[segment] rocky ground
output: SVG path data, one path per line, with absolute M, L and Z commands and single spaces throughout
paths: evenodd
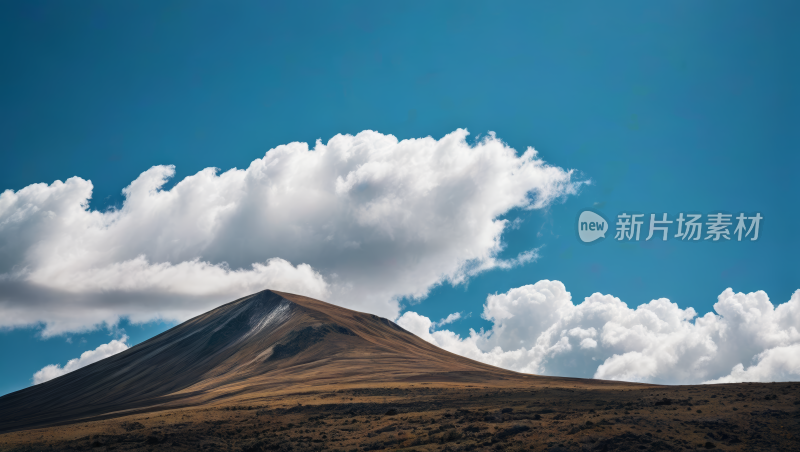
M 374 450 L 441 451 L 532 450 L 536 451 L 743 450 L 785 451 L 800 450 L 800 383 L 744 384 L 689 386 L 660 386 L 634 385 L 600 389 L 575 386 L 517 388 L 513 387 L 415 383 L 394 385 L 390 387 L 348 388 L 260 397 L 249 395 L 235 404 L 156 411 L 70 425 L 0 434 L 0 451 L 68 450 L 106 450 L 313 451 L 370 451 Z

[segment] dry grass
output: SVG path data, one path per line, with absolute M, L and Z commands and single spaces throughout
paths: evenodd
M 339 387 L 332 384 L 307 393 L 251 394 L 216 405 L 151 412 L 109 419 L 0 435 L 0 450 L 166 450 L 295 451 L 318 450 L 335 451 L 398 450 L 530 450 L 541 451 L 576 450 L 800 450 L 800 383 L 789 383 L 670 387 L 620 384 L 601 386 L 556 380 L 520 387 L 518 382 L 497 382 L 487 385 L 448 383 L 400 383 L 389 386 Z

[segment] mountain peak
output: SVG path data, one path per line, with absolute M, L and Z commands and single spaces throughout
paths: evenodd
M 0 397 L 0 424 L 5 431 L 148 411 L 202 405 L 244 393 L 263 394 L 329 384 L 372 384 L 382 382 L 420 380 L 526 378 L 522 375 L 476 362 L 439 349 L 384 318 L 343 308 L 303 296 L 270 290 L 265 290 L 231 302 L 189 320 L 128 350 L 47 382 Z

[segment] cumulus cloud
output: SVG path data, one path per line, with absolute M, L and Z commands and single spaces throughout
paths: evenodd
M 727 383 L 785 381 L 797 381 L 800 377 L 800 343 L 787 346 L 780 346 L 760 352 L 755 358 L 757 363 L 745 369 L 742 363 L 736 364 L 730 374 L 714 380 L 707 381 L 706 383 Z
M 713 312 L 699 318 L 693 308 L 682 309 L 667 299 L 657 299 L 632 309 L 616 297 L 595 293 L 576 306 L 561 282 L 544 280 L 531 285 L 512 289 L 503 294 L 489 295 L 482 316 L 494 324 L 489 331 L 471 331 L 466 338 L 447 330 L 431 331 L 432 322 L 426 317 L 410 311 L 403 314 L 398 321 L 401 326 L 428 341 L 450 351 L 493 365 L 528 373 L 673 384 L 712 383 L 746 381 L 780 381 L 800 379 L 800 290 L 796 291 L 788 302 L 774 306 L 763 291 L 745 294 L 726 289 L 719 296 Z
M 399 313 L 401 297 L 423 298 L 433 286 L 446 282 L 458 285 L 479 272 L 522 265 L 538 258 L 536 248 L 511 259 L 500 259 L 502 232 L 513 224 L 501 217 L 512 209 L 539 209 L 576 192 L 583 182 L 573 180 L 572 172 L 545 164 L 531 147 L 520 155 L 492 134 L 471 145 L 465 140 L 469 132 L 460 129 L 438 140 L 429 137 L 399 141 L 393 136 L 366 130 L 354 136 L 339 135 L 310 149 L 304 142 L 275 147 L 245 169 L 233 169 L 220 174 L 212 167 L 181 180 L 168 190 L 162 188 L 175 171 L 172 166 L 154 166 L 124 188 L 125 201 L 120 209 L 101 212 L 88 209 L 93 184 L 78 177 L 0 194 L 0 329 L 43 323 L 45 336 L 115 323 L 124 315 L 137 322 L 155 319 L 182 321 L 232 299 L 266 288 L 300 293 L 393 318 Z
M 123 336 L 122 338 L 113 340 L 109 343 L 100 345 L 96 349 L 83 352 L 80 357 L 69 360 L 63 367 L 57 364 L 51 364 L 46 366 L 35 373 L 32 378 L 35 385 L 48 381 L 116 354 L 128 349 L 127 342 L 127 336 Z

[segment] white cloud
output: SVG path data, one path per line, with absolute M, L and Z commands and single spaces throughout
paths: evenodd
M 48 365 L 36 372 L 33 376 L 33 383 L 36 385 L 48 381 L 116 354 L 128 349 L 126 342 L 128 336 L 123 336 L 122 338 L 113 340 L 109 343 L 100 345 L 96 349 L 83 352 L 80 357 L 69 360 L 63 367 L 57 364 L 52 364 Z
M 714 380 L 707 381 L 706 383 L 731 383 L 746 382 L 797 381 L 800 377 L 800 343 L 787 346 L 779 346 L 760 353 L 754 358 L 758 363 L 746 369 L 740 362 L 733 368 L 730 374 Z
M 0 194 L 0 328 L 44 323 L 43 336 L 88 329 L 100 324 L 115 324 L 122 315 L 137 321 L 159 319 L 181 321 L 240 296 L 266 288 L 296 292 L 393 318 L 399 313 L 399 297 L 423 298 L 433 286 L 445 282 L 460 284 L 476 273 L 495 268 L 509 268 L 536 260 L 538 248 L 508 260 L 498 257 L 503 248 L 501 235 L 511 222 L 499 218 L 513 209 L 538 209 L 577 191 L 582 183 L 573 181 L 571 172 L 545 164 L 531 147 L 519 155 L 492 134 L 471 146 L 466 142 L 467 131 L 460 129 L 440 139 L 426 138 L 398 141 L 395 137 L 370 131 L 333 137 L 326 145 L 318 141 L 312 151 L 304 142 L 278 146 L 243 170 L 234 169 L 220 174 L 212 167 L 181 180 L 168 190 L 161 189 L 175 171 L 171 166 L 151 167 L 124 189 L 125 201 L 121 209 L 104 212 L 88 210 L 92 182 L 76 177 L 49 185 L 37 184 Z
M 632 309 L 616 297 L 595 293 L 576 306 L 561 282 L 545 280 L 488 297 L 482 316 L 494 324 L 489 331 L 471 331 L 466 338 L 447 330 L 430 331 L 431 320 L 414 312 L 405 312 L 398 321 L 400 325 L 424 339 L 450 351 L 490 364 L 527 373 L 675 384 L 711 382 L 799 380 L 800 372 L 800 289 L 787 302 L 775 307 L 763 291 L 746 294 L 733 292 L 730 288 L 720 294 L 712 312 L 698 318 L 693 308 L 682 309 L 667 299 L 658 299 Z
M 461 319 L 461 313 L 457 312 L 456 313 L 452 313 L 447 316 L 446 318 L 442 319 L 438 322 L 436 322 L 435 327 L 440 327 L 444 325 L 452 323 L 460 319 Z
M 396 323 L 408 331 L 432 343 L 437 344 L 437 342 L 431 334 L 431 330 L 434 325 L 433 323 L 429 318 L 412 311 L 407 311 L 398 319 Z

